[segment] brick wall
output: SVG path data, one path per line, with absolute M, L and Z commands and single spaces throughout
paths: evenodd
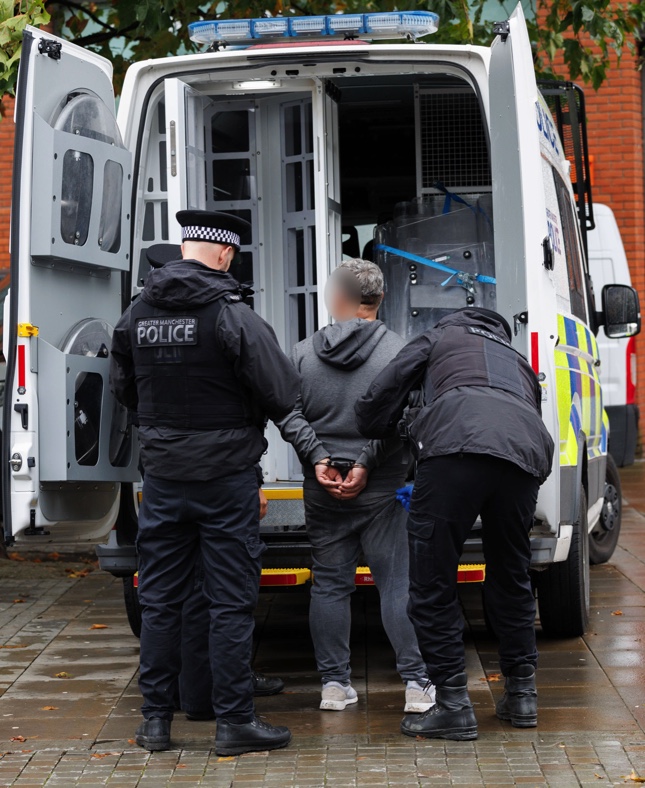
M 645 311 L 645 183 L 643 135 L 642 75 L 635 69 L 632 57 L 625 57 L 620 66 L 610 69 L 608 79 L 597 92 L 586 90 L 589 144 L 590 154 L 594 156 L 594 177 L 593 198 L 596 202 L 608 204 L 614 212 L 622 237 L 630 267 L 633 285 L 638 289 L 642 306 Z M 639 386 L 636 390 L 641 410 L 645 418 L 645 335 L 637 340 Z

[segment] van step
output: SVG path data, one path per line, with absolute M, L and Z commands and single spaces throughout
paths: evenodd
M 272 568 L 262 570 L 260 583 L 261 587 L 278 586 L 294 586 L 303 585 L 312 579 L 312 571 L 307 568 Z M 485 578 L 485 564 L 460 564 L 458 571 L 458 583 L 473 583 L 482 582 Z M 360 586 L 374 585 L 374 578 L 368 566 L 357 567 L 355 578 L 355 585 Z M 134 587 L 138 587 L 138 573 L 135 573 L 133 580 Z

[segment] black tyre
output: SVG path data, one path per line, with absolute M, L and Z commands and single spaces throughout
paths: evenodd
M 127 617 L 132 631 L 135 637 L 139 638 L 141 634 L 141 610 L 138 597 L 138 590 L 134 584 L 135 578 L 131 576 L 123 578 L 124 596 L 125 605 Z
M 583 635 L 589 623 L 589 589 L 590 585 L 589 564 L 589 541 L 587 523 L 587 501 L 585 491 L 581 486 L 578 522 L 574 523 L 569 554 L 565 562 L 554 563 L 541 573 L 536 573 L 539 610 L 543 632 L 549 636 L 558 637 L 577 637 Z
M 607 459 L 603 507 L 598 522 L 589 535 L 589 556 L 591 564 L 599 564 L 607 562 L 614 553 L 620 534 L 622 515 L 622 493 L 620 475 L 614 459 L 609 453 Z

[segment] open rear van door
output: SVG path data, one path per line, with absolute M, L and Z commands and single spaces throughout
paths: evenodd
M 11 284 L 5 308 L 4 349 L 7 365 L 3 428 L 2 488 L 5 538 L 9 541 L 40 535 L 58 541 L 96 541 L 108 532 L 117 516 L 120 482 L 137 480 L 136 442 L 126 413 L 111 397 L 108 384 L 109 354 L 112 330 L 122 311 L 125 288 L 130 276 L 130 215 L 132 156 L 124 147 L 116 124 L 111 64 L 99 56 L 33 28 L 25 30 L 17 91 L 11 239 Z
M 507 317 L 514 330 L 513 344 L 530 362 L 542 381 L 542 417 L 558 446 L 559 428 L 556 389 L 555 348 L 557 340 L 557 305 L 554 275 L 545 256 L 545 243 L 548 235 L 541 136 L 549 134 L 554 149 L 548 154 L 555 158 L 561 155 L 555 125 L 543 109 L 536 83 L 530 43 L 522 9 L 519 4 L 508 21 L 497 26 L 498 35 L 492 46 L 489 82 L 491 146 L 491 158 L 493 177 L 493 202 L 498 310 Z M 557 533 L 560 521 L 558 464 L 540 491 L 537 515 L 550 533 Z

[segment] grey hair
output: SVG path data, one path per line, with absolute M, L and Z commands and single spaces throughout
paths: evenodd
M 356 277 L 360 285 L 361 293 L 361 303 L 367 305 L 374 306 L 379 304 L 382 298 L 384 287 L 384 278 L 381 270 L 375 263 L 358 258 L 343 261 L 338 268 L 347 270 L 353 273 Z

